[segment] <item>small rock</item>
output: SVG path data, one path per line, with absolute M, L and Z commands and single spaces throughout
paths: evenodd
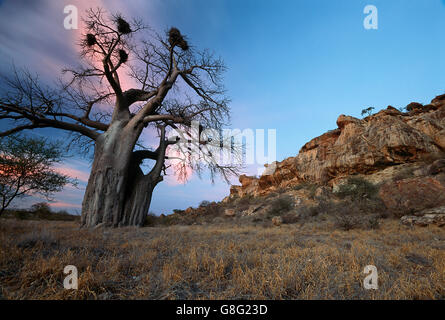
M 252 206 L 247 210 L 246 215 L 249 216 L 256 214 L 262 207 L 263 209 L 263 206 L 262 205 L 258 205 L 256 206 Z
M 225 212 L 225 216 L 229 217 L 233 217 L 237 214 L 236 213 L 234 209 L 226 209 Z
M 421 226 L 436 225 L 440 227 L 445 226 L 445 214 L 426 214 L 422 216 L 403 216 L 401 219 L 401 223 L 403 224 L 412 226 L 413 225 Z
M 328 197 L 329 193 L 329 189 L 327 187 L 321 186 L 322 187 L 318 187 L 315 191 L 315 197 L 318 198 L 323 198 Z
M 283 222 L 282 218 L 278 216 L 276 216 L 272 218 L 272 223 L 276 226 L 280 226 Z

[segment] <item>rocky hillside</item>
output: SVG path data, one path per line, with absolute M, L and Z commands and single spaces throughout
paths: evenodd
M 264 175 L 259 178 L 242 175 L 239 179 L 241 186 L 232 186 L 229 197 L 242 197 L 248 195 L 256 196 L 266 194 L 276 190 L 308 181 L 323 184 L 327 184 L 335 188 L 346 177 L 358 174 L 369 176 L 376 182 L 381 182 L 399 171 L 393 168 L 404 164 L 413 164 L 428 158 L 439 157 L 445 149 L 445 94 L 432 100 L 430 104 L 424 106 L 417 103 L 412 103 L 407 106 L 407 112 L 402 112 L 390 106 L 386 109 L 363 119 L 340 115 L 337 120 L 338 128 L 313 139 L 304 145 L 297 156 L 288 158 L 269 167 Z M 392 168 L 379 175 L 374 175 L 388 168 Z
M 445 94 L 432 100 L 427 106 L 411 102 L 403 112 L 391 106 L 363 119 L 342 115 L 337 120 L 337 128 L 311 140 L 302 147 L 298 155 L 266 166 L 265 174 L 258 178 L 242 175 L 239 179 L 241 185 L 231 187 L 230 194 L 220 203 L 211 203 L 160 218 L 165 223 L 184 223 L 188 224 L 213 223 L 220 221 L 257 222 L 279 225 L 283 223 L 330 222 L 347 230 L 358 225 L 373 228 L 377 226 L 380 219 L 391 216 L 401 218 L 403 223 L 423 225 L 430 224 L 445 225 Z

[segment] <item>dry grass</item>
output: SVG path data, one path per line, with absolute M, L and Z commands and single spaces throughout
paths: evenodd
M 410 228 L 402 226 L 395 220 L 384 220 L 378 230 L 355 229 L 348 231 L 337 230 L 334 226 L 307 223 L 268 228 L 251 225 L 235 225 L 227 223 L 216 225 L 176 226 L 148 228 L 126 228 L 118 230 L 79 230 L 75 222 L 35 221 L 22 221 L 1 219 L 0 224 L 0 292 L 3 299 L 263 299 L 445 299 L 445 229 L 436 227 Z M 63 268 L 70 264 L 77 266 L 79 273 L 79 290 L 63 290 Z M 379 271 L 379 290 L 367 290 L 363 289 L 364 266 L 374 264 Z

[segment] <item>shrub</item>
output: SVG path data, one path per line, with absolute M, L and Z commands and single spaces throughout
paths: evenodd
M 360 221 L 358 217 L 352 215 L 342 214 L 343 215 L 338 215 L 335 217 L 336 223 L 335 222 L 336 227 L 337 227 L 345 231 L 348 231 L 359 227 L 360 225 Z
M 349 197 L 354 200 L 371 199 L 375 199 L 377 196 L 379 188 L 375 185 L 362 178 L 357 177 L 349 178 L 345 184 L 340 185 L 338 192 L 336 193 L 339 198 L 343 199 Z
M 209 206 L 211 202 L 206 200 L 203 200 L 199 205 L 199 207 L 205 207 Z
M 361 112 L 361 116 L 365 116 L 365 115 L 369 116 L 372 115 L 372 111 L 376 108 L 372 107 L 370 107 L 363 109 Z
M 242 211 L 247 210 L 252 203 L 253 198 L 250 196 L 244 196 L 244 197 L 237 199 L 234 203 L 234 207 L 235 207 L 240 211 Z
M 293 190 L 299 191 L 297 190 L 305 189 L 309 191 L 309 197 L 314 199 L 316 191 L 319 186 L 318 184 L 307 182 L 303 182 L 299 184 L 298 184 L 293 187 Z
M 303 206 L 299 208 L 298 209 L 299 217 L 301 217 L 303 219 L 307 219 L 312 217 L 316 217 L 319 213 L 319 207 L 317 206 Z
M 371 229 L 375 229 L 379 228 L 379 219 L 380 215 L 374 212 L 368 208 L 361 205 L 363 203 L 357 204 L 356 202 L 342 201 L 335 206 L 334 213 L 334 219 L 336 227 L 346 231 L 359 228 L 367 230 Z
M 29 212 L 27 212 L 23 210 L 16 210 L 18 211 L 14 211 L 14 217 L 19 220 L 26 220 L 30 218 L 30 216 Z
M 374 230 L 379 228 L 380 226 L 378 216 L 371 216 L 367 218 L 363 226 L 366 229 L 370 229 Z
M 40 219 L 46 220 L 50 219 L 50 218 L 52 214 L 51 209 L 48 203 L 42 202 L 38 203 L 37 203 L 31 206 L 31 211 Z
M 160 218 L 153 213 L 149 213 L 146 217 L 144 222 L 144 226 L 152 226 L 156 225 L 159 219 Z
M 284 214 L 291 210 L 293 208 L 294 202 L 291 196 L 285 195 L 283 195 L 273 200 L 271 204 L 271 208 L 269 209 L 268 214 L 270 216 L 279 216 Z
M 167 226 L 179 224 L 181 220 L 178 215 L 167 215 L 159 219 L 159 223 Z
M 297 214 L 293 213 L 287 213 L 281 216 L 283 224 L 294 224 L 298 222 L 299 220 L 299 216 Z

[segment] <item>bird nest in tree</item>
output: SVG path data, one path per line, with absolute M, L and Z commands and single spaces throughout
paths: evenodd
M 173 27 L 173 28 L 170 29 L 169 34 L 169 42 L 172 47 L 178 46 L 179 47 L 183 50 L 185 51 L 189 49 L 188 43 L 187 42 L 181 34 L 179 30 L 178 29 Z
M 130 25 L 130 24 L 121 17 L 118 17 L 116 20 L 117 25 L 118 29 L 118 33 L 119 32 L 123 34 L 128 34 L 132 32 Z
M 92 46 L 96 44 L 97 42 L 95 35 L 91 34 L 87 34 L 86 37 L 86 44 L 91 47 Z
M 128 60 L 128 54 L 125 50 L 121 49 L 119 51 L 119 58 L 121 63 L 126 63 Z

